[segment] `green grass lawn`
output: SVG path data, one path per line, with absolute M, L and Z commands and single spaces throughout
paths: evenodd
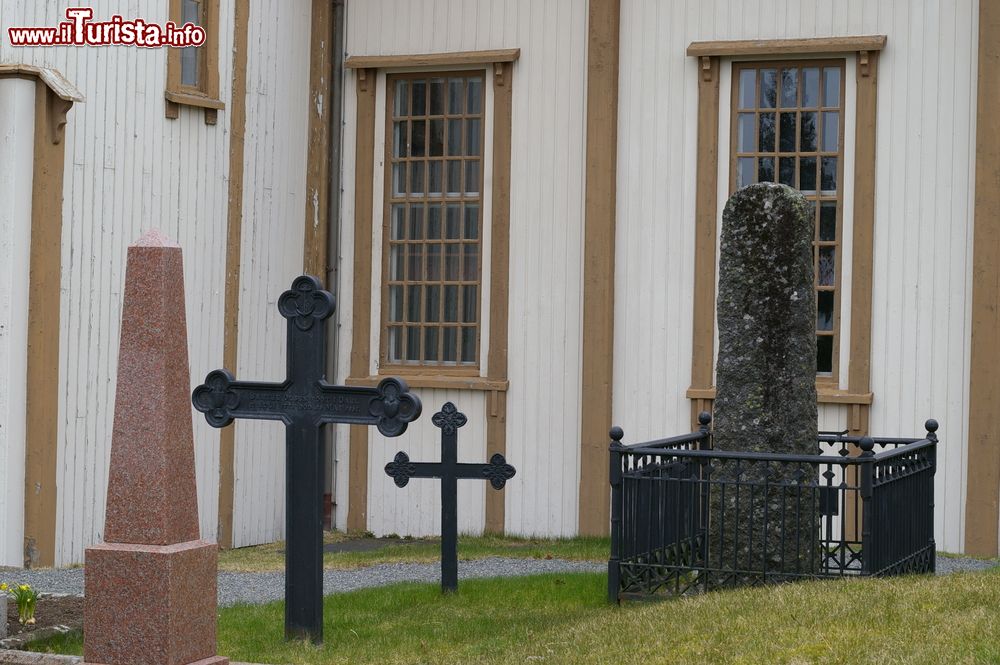
M 303 643 L 285 644 L 282 639 L 282 604 L 225 608 L 219 612 L 219 652 L 234 660 L 262 663 L 578 663 L 1000 663 L 1000 568 L 996 571 L 876 580 L 824 581 L 721 592 L 655 603 L 633 603 L 618 607 L 604 603 L 605 577 L 600 574 L 546 575 L 512 579 L 463 581 L 456 595 L 442 596 L 437 585 L 404 584 L 331 596 L 325 599 L 325 644 L 319 649 Z M 80 650 L 79 637 L 75 644 L 61 644 L 62 652 Z
M 502 557 L 533 558 L 539 559 L 554 558 L 576 560 L 607 561 L 610 544 L 609 538 L 535 539 L 485 535 L 459 537 L 458 556 L 462 560 Z M 403 539 L 387 539 L 388 546 L 374 551 L 324 553 L 325 568 L 353 568 L 383 563 L 412 562 L 434 562 L 440 560 L 440 542 L 436 540 L 422 540 L 414 542 Z M 222 551 L 219 555 L 219 569 L 223 571 L 248 572 L 275 571 L 284 570 L 284 541 L 263 545 Z M 339 543 L 357 537 L 339 532 L 328 532 L 325 536 L 326 543 Z

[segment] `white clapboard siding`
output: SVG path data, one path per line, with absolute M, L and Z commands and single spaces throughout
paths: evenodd
M 166 51 L 121 47 L 91 48 L 12 48 L 0 39 L 0 62 L 42 65 L 60 70 L 88 99 L 68 113 L 62 247 L 59 423 L 57 473 L 57 565 L 81 562 L 84 547 L 102 538 L 117 366 L 117 353 L 127 245 L 148 229 L 156 226 L 183 245 L 190 361 L 193 383 L 200 382 L 199 371 L 221 364 L 229 131 L 229 113 L 221 112 L 216 127 L 205 126 L 200 110 L 183 109 L 177 121 L 164 118 Z M 199 416 L 194 423 L 200 521 L 203 537 L 215 539 L 217 518 L 218 436 Z M 54 26 L 61 19 L 66 3 L 13 0 L 2 3 L 2 25 Z M 119 13 L 161 23 L 167 20 L 166 3 L 115 2 L 100 0 L 90 3 L 99 19 Z M 220 15 L 220 78 L 222 99 L 228 100 L 231 80 L 232 4 L 223 2 Z
M 248 40 L 247 111 L 240 287 L 240 303 L 237 377 L 249 380 L 282 381 L 285 376 L 286 320 L 277 312 L 276 301 L 302 271 L 303 260 L 309 61 L 310 3 L 275 0 L 253 0 Z M 233 542 L 235 547 L 273 541 L 284 537 L 285 509 L 285 435 L 282 423 L 243 421 L 236 424 Z
M 695 60 L 684 55 L 689 42 L 697 40 L 764 39 L 883 34 L 889 38 L 879 62 L 875 240 L 874 247 L 871 432 L 877 435 L 923 435 L 923 420 L 932 416 L 942 421 L 935 513 L 938 546 L 955 551 L 962 549 L 965 481 L 975 123 L 977 6 L 974 0 L 905 2 L 856 0 L 834 3 L 811 0 L 761 0 L 739 3 L 722 0 L 689 0 L 667 3 L 650 0 L 623 0 L 619 112 L 617 245 L 616 249 L 615 420 L 622 424 L 630 441 L 686 430 L 690 425 L 690 407 L 684 393 L 690 382 L 698 70 Z M 845 422 L 846 412 L 834 420 L 828 407 L 821 407 L 821 425 Z M 729 135 L 720 132 L 721 159 L 728 159 Z
M 391 461 L 399 450 L 405 452 L 413 462 L 439 462 L 441 454 L 441 430 L 432 424 L 431 417 L 449 400 L 468 418 L 467 424 L 458 430 L 458 462 L 482 463 L 487 461 L 485 441 L 485 392 L 425 389 L 417 391 L 423 406 L 422 416 L 399 438 L 382 437 L 375 428 L 371 429 L 369 452 L 368 528 L 377 536 L 389 534 L 420 536 L 441 535 L 441 482 L 437 479 L 411 479 L 406 487 L 398 488 L 384 470 L 385 464 Z M 488 482 L 477 480 L 458 480 L 458 529 L 460 533 L 482 534 L 485 522 L 485 493 Z M 514 485 L 518 476 L 509 484 Z
M 506 492 L 506 531 L 521 534 L 567 535 L 576 532 L 578 506 L 582 265 L 586 44 L 586 3 L 575 0 L 504 0 L 376 0 L 349 4 L 346 49 L 349 55 L 377 55 L 521 48 L 520 58 L 513 68 L 509 334 L 509 390 L 507 414 L 507 457 L 518 469 L 517 481 Z M 354 157 L 356 109 L 353 73 L 345 81 L 344 189 L 343 220 L 353 220 Z M 342 226 L 340 303 L 349 303 L 352 283 L 352 227 L 346 223 Z M 344 519 L 346 503 L 347 436 L 343 427 L 338 438 L 338 524 Z M 349 313 L 341 315 L 341 373 L 346 372 L 351 331 Z M 380 471 L 376 446 L 370 449 L 371 472 Z M 483 399 L 473 393 L 464 394 L 463 402 Z M 370 495 L 370 516 L 377 497 Z M 373 257 L 376 266 L 382 265 L 379 253 Z M 398 493 L 391 484 L 385 491 Z

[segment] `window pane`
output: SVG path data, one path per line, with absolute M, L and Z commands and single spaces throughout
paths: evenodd
M 478 244 L 472 243 L 464 243 L 463 268 L 463 279 L 467 281 L 474 281 L 478 280 L 479 273 L 478 254 Z
M 453 78 L 449 80 L 448 89 L 448 110 L 449 114 L 462 114 L 464 111 L 464 98 L 463 94 L 464 90 L 464 80 L 460 78 Z
M 460 246 L 457 244 L 447 244 L 445 247 L 445 281 L 458 281 L 460 278 L 459 272 Z
M 467 133 L 465 154 L 471 156 L 477 156 L 481 155 L 481 119 L 471 119 L 466 122 Z
M 196 87 L 199 85 L 198 66 L 198 47 L 190 46 L 181 49 L 181 81 L 182 85 Z
M 446 239 L 459 239 L 461 227 L 461 204 L 447 204 L 446 235 Z
M 439 329 L 435 327 L 424 328 L 424 359 L 428 361 L 434 361 L 438 360 L 438 337 Z
M 817 135 L 816 118 L 817 114 L 813 112 L 802 112 L 800 118 L 800 151 L 805 152 L 812 152 L 817 150 Z
M 459 287 L 456 285 L 444 285 L 444 313 L 443 320 L 446 322 L 458 322 L 458 305 Z
M 755 159 L 751 157 L 741 158 L 737 158 L 737 187 L 739 188 L 754 183 L 755 179 L 754 168 Z
M 822 143 L 822 151 L 837 152 L 839 149 L 839 112 L 823 112 Z
M 457 359 L 457 328 L 451 327 L 447 327 L 442 330 L 443 340 L 443 348 L 442 361 L 449 362 L 455 362 Z
M 781 106 L 787 108 L 797 106 L 797 86 L 798 70 L 794 68 L 781 69 Z
M 774 108 L 776 105 L 777 91 L 776 70 L 772 69 L 764 69 L 760 71 L 761 76 L 760 91 L 760 108 Z
M 468 240 L 475 240 L 479 238 L 479 208 L 478 204 L 466 204 L 465 209 L 465 219 L 464 238 Z
M 780 136 L 779 141 L 780 145 L 779 152 L 796 152 L 796 114 L 792 112 L 780 114 Z
M 775 182 L 774 163 L 774 157 L 767 157 L 758 159 L 758 182 Z
M 425 171 L 424 167 L 425 161 L 414 161 L 410 163 L 410 194 L 419 196 L 421 199 L 426 192 Z
M 475 285 L 467 285 L 462 287 L 462 309 L 463 313 L 462 320 L 465 323 L 476 323 L 478 320 L 478 297 L 477 299 L 478 287 Z
M 819 68 L 802 68 L 802 107 L 815 107 L 819 105 Z
M 411 120 L 410 155 L 420 157 L 425 156 L 426 152 L 426 120 Z
M 423 268 L 423 245 L 408 245 L 407 261 L 407 279 L 414 281 L 421 280 Z
M 476 361 L 476 327 L 462 327 L 462 362 L 466 362 L 470 363 Z
M 834 292 L 830 291 L 821 291 L 817 293 L 817 329 L 821 331 L 829 331 L 833 330 L 834 307 Z
M 744 69 L 740 72 L 739 95 L 739 109 L 751 109 L 755 107 L 755 95 L 756 73 L 756 69 Z
M 804 158 L 800 158 L 799 164 L 800 174 L 800 180 L 799 189 L 805 192 L 812 192 L 816 190 L 816 183 L 817 161 L 816 157 L 808 157 Z
M 436 281 L 441 279 L 441 245 L 435 243 L 426 245 L 426 268 L 425 279 L 431 281 Z
M 775 152 L 775 114 L 772 112 L 760 113 L 759 136 L 759 152 Z
M 430 80 L 430 115 L 444 115 L 445 89 L 445 83 L 444 79 L 438 78 Z
M 429 124 L 430 134 L 429 136 L 430 156 L 443 156 L 444 152 L 444 119 L 432 119 Z
M 836 280 L 836 247 L 820 247 L 819 252 L 818 275 L 818 284 L 821 286 L 835 286 Z
M 823 75 L 824 81 L 823 86 L 824 90 L 823 97 L 823 106 L 828 107 L 839 107 L 840 103 L 840 67 L 828 67 L 823 69 Z
M 392 156 L 398 158 L 406 156 L 407 142 L 408 142 L 407 129 L 408 123 L 404 121 L 393 123 L 393 143 Z
M 828 335 L 817 336 L 817 372 L 822 373 L 832 373 L 833 337 Z
M 441 293 L 441 287 L 438 285 L 428 285 L 425 290 L 425 316 L 424 320 L 427 322 L 438 322 L 440 319 Z
M 391 361 L 401 361 L 402 359 L 401 351 L 402 347 L 401 341 L 402 329 L 398 327 L 391 327 L 388 331 L 388 356 Z
M 738 116 L 738 133 L 737 148 L 738 152 L 755 152 L 755 114 L 751 113 L 740 113 Z
M 200 4 L 199 0 L 184 0 L 182 14 L 182 24 L 191 23 L 200 24 Z
M 409 105 L 409 82 L 404 79 L 395 81 L 394 104 L 393 113 L 397 116 L 403 116 L 408 115 Z
M 462 152 L 462 135 L 463 121 L 460 119 L 448 119 L 448 156 L 461 156 Z
M 413 80 L 412 85 L 412 100 L 411 115 L 419 116 L 420 115 L 426 115 L 426 80 Z
M 824 193 L 828 193 L 832 194 L 836 192 L 837 188 L 837 165 L 838 159 L 835 157 L 823 157 L 821 161 L 821 189 Z
M 407 315 L 406 320 L 409 322 L 420 322 L 421 318 L 421 286 L 411 286 L 407 287 Z
M 837 205 L 835 201 L 825 201 L 820 204 L 820 220 L 819 237 L 821 241 L 836 241 L 836 209 Z
M 409 236 L 409 240 L 419 240 L 423 239 L 424 204 L 410 204 L 410 210 L 409 227 L 410 231 Z
M 795 187 L 795 157 L 783 157 L 779 159 L 779 183 L 794 187 Z
M 405 206 L 402 204 L 392 204 L 391 209 L 390 239 L 395 240 L 403 240 L 405 231 Z
M 396 322 L 402 321 L 403 303 L 403 286 L 389 286 L 389 321 Z
M 432 203 L 428 204 L 427 229 L 426 238 L 430 240 L 437 240 L 441 238 L 441 213 L 442 205 Z
M 480 162 L 477 160 L 470 160 L 465 162 L 466 168 L 465 190 L 466 196 L 473 196 L 479 194 L 480 186 Z
M 468 103 L 466 112 L 469 114 L 478 114 L 482 113 L 482 78 L 470 78 L 467 85 L 468 93 Z
M 438 160 L 428 162 L 428 196 L 433 197 L 440 197 L 442 194 L 443 162 Z
M 405 360 L 412 360 L 416 361 L 420 360 L 420 328 L 411 326 L 406 329 L 407 333 L 406 354 Z
M 404 271 L 404 260 L 405 256 L 404 252 L 403 245 L 394 243 L 390 246 L 389 269 L 389 280 L 398 281 L 403 279 Z
M 459 196 L 461 193 L 461 160 L 448 160 L 446 163 L 446 192 L 448 196 Z
M 396 163 L 392 165 L 392 192 L 394 197 L 400 197 L 405 195 L 406 191 L 406 163 Z

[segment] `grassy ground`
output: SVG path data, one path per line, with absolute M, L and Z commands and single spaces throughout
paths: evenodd
M 598 574 L 545 575 L 536 577 L 462 582 L 458 594 L 443 597 L 435 585 L 406 584 L 327 597 L 325 604 L 326 642 L 322 648 L 282 642 L 282 604 L 228 608 L 219 613 L 219 651 L 232 659 L 263 663 L 519 663 L 541 661 L 548 663 L 955 663 L 1000 662 L 1000 569 L 986 572 L 876 580 L 826 581 L 713 593 L 658 603 L 612 606 L 604 603 L 605 577 Z
M 496 536 L 462 536 L 459 540 L 458 555 L 461 560 L 478 559 L 490 557 L 549 558 L 580 560 L 606 561 L 610 550 L 609 538 L 530 539 Z M 434 562 L 440 560 L 440 543 L 436 540 L 411 541 L 403 539 L 386 539 L 387 546 L 376 551 L 325 553 L 324 564 L 327 568 L 353 568 L 383 563 L 408 562 Z M 219 569 L 223 571 L 251 572 L 284 570 L 284 542 L 270 544 L 224 551 L 219 553 Z M 326 543 L 342 543 L 356 537 L 339 532 L 328 532 L 325 537 Z

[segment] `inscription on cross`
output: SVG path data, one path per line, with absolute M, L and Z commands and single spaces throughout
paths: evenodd
M 278 420 L 286 425 L 286 505 L 285 634 L 287 639 L 309 637 L 314 643 L 322 642 L 322 546 L 323 500 L 325 465 L 322 426 L 331 423 L 375 425 L 384 436 L 400 436 L 421 413 L 421 403 L 402 380 L 387 377 L 376 388 L 335 386 L 326 383 L 326 320 L 334 313 L 335 301 L 315 277 L 306 275 L 298 277 L 278 301 L 279 312 L 287 319 L 287 376 L 282 383 L 238 381 L 224 368 L 209 373 L 204 384 L 195 389 L 191 398 L 196 409 L 204 413 L 208 424 L 221 429 L 237 419 Z
M 441 576 L 442 591 L 447 592 L 457 590 L 457 479 L 488 480 L 494 489 L 499 490 L 516 474 L 515 468 L 506 462 L 503 454 L 495 453 L 487 464 L 457 462 L 457 430 L 466 424 L 468 418 L 448 401 L 432 418 L 433 424 L 442 430 L 441 439 L 442 451 L 439 463 L 411 462 L 406 452 L 398 452 L 393 461 L 384 466 L 386 474 L 393 478 L 396 485 L 401 488 L 406 486 L 411 478 L 441 478 L 442 569 Z

